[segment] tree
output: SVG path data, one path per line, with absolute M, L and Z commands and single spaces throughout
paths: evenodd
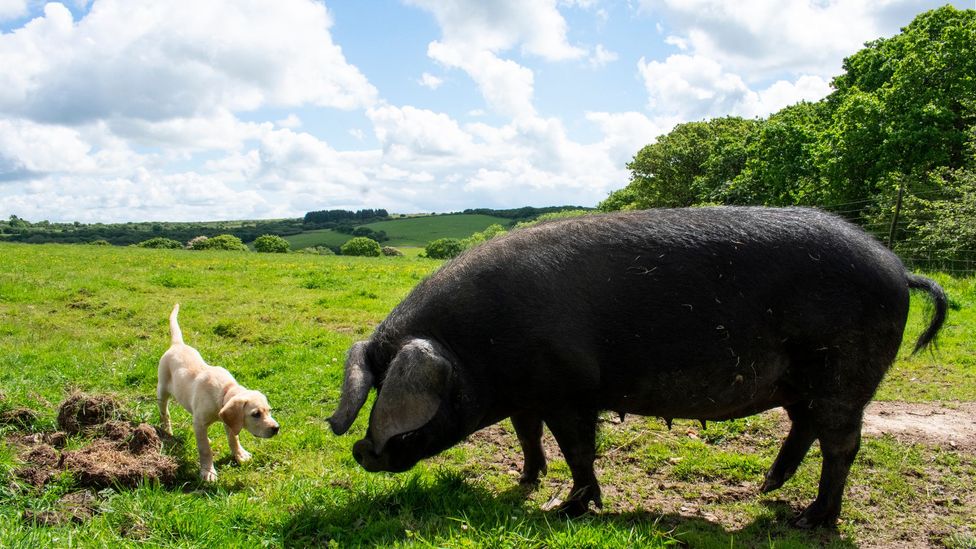
M 290 243 L 282 237 L 275 235 L 265 234 L 254 240 L 254 249 L 260 253 L 287 253 L 290 249 Z
M 721 202 L 746 205 L 755 204 L 780 206 L 785 205 L 817 203 L 821 178 L 816 163 L 818 145 L 823 114 L 821 105 L 803 102 L 783 109 L 759 124 L 748 137 L 744 147 L 745 157 L 743 169 L 721 193 Z
M 449 259 L 458 256 L 464 249 L 460 240 L 455 238 L 441 238 L 428 243 L 425 248 L 425 256 L 432 259 Z
M 741 172 L 746 160 L 746 140 L 760 122 L 737 117 L 726 117 L 705 121 L 680 124 L 669 133 L 659 137 L 656 142 L 641 149 L 627 167 L 632 172 L 628 192 L 612 195 L 601 205 L 601 209 L 619 208 L 682 207 L 711 202 L 721 199 L 734 178 Z
M 213 250 L 236 251 L 249 251 L 246 245 L 244 245 L 240 238 L 229 234 L 221 234 L 196 243 L 195 243 L 191 249 L 198 250 Z
M 492 224 L 482 231 L 475 233 L 460 241 L 464 249 L 472 248 L 496 237 L 506 234 L 507 231 L 500 224 Z
M 155 237 L 150 239 L 140 242 L 135 246 L 146 248 L 171 249 L 182 249 L 183 245 L 178 241 L 163 237 Z
M 381 255 L 381 247 L 376 241 L 366 237 L 354 237 L 342 245 L 340 249 L 342 255 L 357 256 L 377 257 Z

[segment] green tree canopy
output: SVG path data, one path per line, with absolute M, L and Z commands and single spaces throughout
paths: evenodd
M 346 242 L 340 248 L 341 255 L 377 257 L 381 255 L 381 245 L 374 240 L 367 237 L 354 237 Z
M 247 246 L 243 244 L 240 238 L 229 234 L 222 234 L 195 243 L 191 249 L 198 250 L 213 250 L 236 251 L 248 251 Z
M 254 250 L 260 253 L 287 253 L 290 249 L 290 243 L 282 237 L 275 235 L 266 234 L 259 237 L 254 241 Z
M 719 200 L 736 175 L 741 171 L 746 158 L 746 139 L 758 127 L 759 122 L 735 117 L 726 117 L 699 122 L 692 122 L 678 125 L 668 134 L 658 137 L 657 141 L 641 149 L 627 167 L 631 172 L 631 182 L 626 195 L 631 201 L 623 207 L 684 207 L 707 201 Z M 603 210 L 617 209 L 621 196 L 612 196 L 600 206 Z
M 425 254 L 428 258 L 435 259 L 449 259 L 457 256 L 465 249 L 462 243 L 459 239 L 453 238 L 441 238 L 428 243 L 425 248 Z

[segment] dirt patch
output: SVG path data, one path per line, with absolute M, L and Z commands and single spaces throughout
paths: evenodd
M 922 403 L 887 402 L 873 402 L 866 408 L 862 434 L 869 436 L 890 435 L 901 442 L 914 443 L 958 449 L 971 452 L 976 450 L 976 403 L 969 402 L 946 405 Z
M 48 433 L 11 433 L 6 440 L 22 449 L 18 454 L 24 465 L 14 471 L 14 475 L 25 483 L 38 489 L 63 472 L 70 472 L 78 486 L 95 489 L 110 487 L 134 487 L 144 481 L 157 481 L 164 484 L 175 482 L 178 466 L 174 459 L 162 453 L 163 443 L 155 428 L 145 423 L 137 425 L 122 419 L 126 416 L 114 398 L 107 396 L 94 396 L 74 393 L 58 408 L 58 424 L 64 431 Z M 25 519 L 41 524 L 57 520 L 65 514 L 58 510 L 48 510 L 39 513 L 25 513 Z M 77 449 L 65 450 L 69 434 L 81 434 L 94 437 L 87 445 Z M 83 516 L 72 510 L 69 517 Z
M 94 427 L 102 425 L 111 420 L 124 420 L 125 416 L 118 403 L 113 397 L 106 395 L 88 395 L 76 392 L 72 394 L 59 406 L 57 419 L 57 423 L 60 429 L 71 435 L 77 434 Z
M 624 423 L 609 415 L 602 418 L 600 427 L 604 443 L 595 464 L 597 478 L 601 480 L 605 515 L 647 513 L 666 526 L 678 528 L 704 521 L 736 538 L 748 539 L 768 518 L 756 520 L 742 512 L 742 504 L 765 506 L 779 524 L 787 523 L 811 501 L 807 493 L 816 487 L 816 480 L 793 481 L 770 495 L 758 494 L 763 474 L 789 428 L 789 420 L 781 409 L 759 415 L 741 431 L 720 436 L 689 421 L 676 421 L 672 432 L 658 428 L 645 418 L 628 418 Z M 842 515 L 842 538 L 853 537 L 861 547 L 969 547 L 974 537 L 976 493 L 970 489 L 976 465 L 976 403 L 921 404 L 894 402 L 873 402 L 865 412 L 863 433 L 866 439 L 889 435 L 902 444 L 922 446 L 910 452 L 924 455 L 916 466 L 905 466 L 903 480 L 911 489 L 887 486 L 885 479 L 873 480 L 888 474 L 861 454 L 858 471 L 848 484 L 845 499 L 847 509 Z M 470 436 L 466 444 L 471 452 L 462 464 L 444 460 L 499 489 L 501 497 L 532 501 L 542 509 L 566 497 L 572 482 L 558 448 L 547 429 L 542 440 L 550 466 L 550 474 L 529 491 L 515 487 L 522 465 L 521 451 L 514 432 L 506 422 L 488 427 Z M 706 476 L 684 480 L 676 472 L 685 459 L 697 459 L 683 439 L 699 440 L 711 447 L 707 455 L 700 456 Z M 746 459 L 742 465 L 759 468 L 747 475 L 727 473 L 720 462 L 712 460 L 712 451 L 727 456 L 763 455 L 766 461 L 758 465 Z M 808 455 L 804 467 L 819 473 L 820 461 Z

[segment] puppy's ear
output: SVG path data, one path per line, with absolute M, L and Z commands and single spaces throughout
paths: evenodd
M 242 396 L 235 396 L 223 406 L 219 413 L 220 418 L 228 427 L 234 433 L 238 433 L 243 429 L 244 421 L 244 405 L 248 400 Z

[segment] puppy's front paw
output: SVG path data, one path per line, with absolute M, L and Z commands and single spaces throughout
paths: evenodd
M 243 463 L 250 460 L 252 456 L 252 454 L 242 448 L 237 454 L 233 456 L 236 462 Z
M 205 469 L 201 469 L 200 473 L 200 477 L 202 481 L 207 482 L 215 482 L 217 479 L 217 474 L 214 468 L 212 466 L 209 470 Z

